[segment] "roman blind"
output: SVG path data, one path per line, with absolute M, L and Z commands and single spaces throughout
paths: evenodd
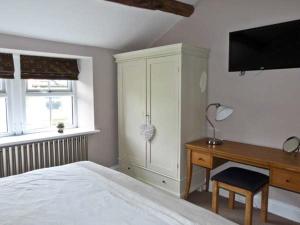
M 36 79 L 59 80 L 78 80 L 79 71 L 77 61 L 77 59 L 56 58 L 50 57 L 33 56 L 27 55 L 21 55 L 21 79 Z
M 7 79 L 13 79 L 14 77 L 14 67 L 13 56 L 12 54 L 4 53 L 0 53 L 0 78 Z

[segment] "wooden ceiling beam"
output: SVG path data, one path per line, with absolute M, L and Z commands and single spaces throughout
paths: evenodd
M 186 3 L 181 2 L 174 0 L 105 0 L 108 1 L 125 5 L 130 6 L 147 9 L 154 10 L 158 10 L 178 15 L 182 16 L 187 17 L 191 16 L 194 11 L 194 6 Z

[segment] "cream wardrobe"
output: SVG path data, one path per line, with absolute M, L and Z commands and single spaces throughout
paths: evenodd
M 207 76 L 208 50 L 183 44 L 176 44 L 167 46 L 153 48 L 114 55 L 118 66 L 118 114 L 119 148 L 119 162 L 121 171 L 135 178 L 165 190 L 178 196 L 182 195 L 184 190 L 185 178 L 186 157 L 184 143 L 205 136 L 205 109 L 207 102 Z M 144 135 L 141 134 L 141 128 L 143 124 L 153 125 L 156 129 L 151 141 L 146 141 Z M 195 170 L 191 190 L 198 188 L 203 184 L 204 180 L 203 170 Z

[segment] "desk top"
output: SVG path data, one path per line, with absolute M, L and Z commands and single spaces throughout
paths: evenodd
M 207 152 L 214 157 L 220 158 L 228 160 L 246 164 L 268 169 L 273 167 L 300 172 L 300 153 L 290 154 L 278 149 L 273 148 L 235 142 L 225 140 L 222 145 L 211 146 L 206 143 L 207 139 L 206 138 L 191 142 L 186 144 L 186 148 L 195 151 Z

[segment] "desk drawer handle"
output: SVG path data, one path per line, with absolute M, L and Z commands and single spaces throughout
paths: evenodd
M 200 157 L 200 158 L 197 159 L 200 161 L 204 161 L 204 159 Z
M 286 179 L 286 183 L 290 183 L 290 180 L 288 179 Z
M 162 180 L 162 183 L 166 184 L 166 181 L 164 180 Z

